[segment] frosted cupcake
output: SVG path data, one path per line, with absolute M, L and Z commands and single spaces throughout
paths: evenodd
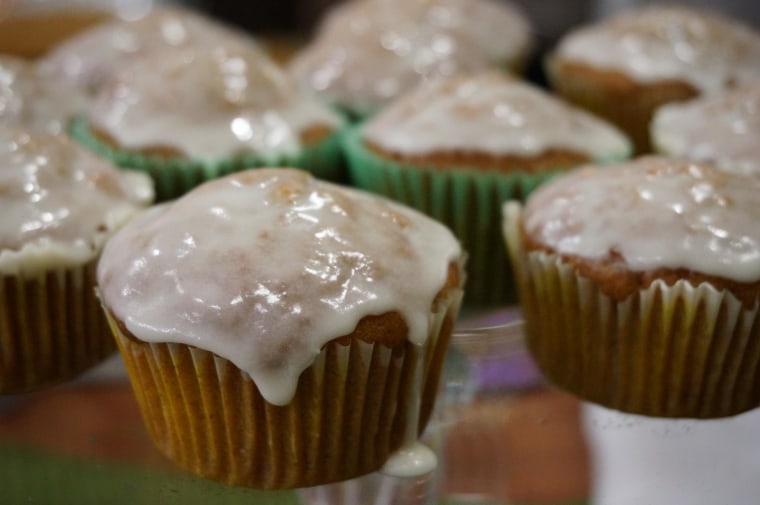
M 760 76 L 760 34 L 740 22 L 709 12 L 674 6 L 659 6 L 630 11 L 573 31 L 563 38 L 548 60 L 547 69 L 551 86 L 564 96 L 620 126 L 634 141 L 638 152 L 648 152 L 651 148 L 649 141 L 649 123 L 655 110 L 666 103 L 682 101 L 746 82 Z
M 618 130 L 581 110 L 565 104 L 537 88 L 493 71 L 437 81 L 421 86 L 390 104 L 386 109 L 346 136 L 345 144 L 351 179 L 358 186 L 393 198 L 419 209 L 449 226 L 462 242 L 468 254 L 467 302 L 473 304 L 492 304 L 515 300 L 514 285 L 501 237 L 501 204 L 510 199 L 521 200 L 540 183 L 555 174 L 592 160 L 600 162 L 626 159 L 630 152 L 629 142 Z
M 154 178 L 159 201 L 175 198 L 201 182 L 233 171 L 260 166 L 286 165 L 304 168 L 323 178 L 340 179 L 343 170 L 337 137 L 341 124 L 340 118 L 315 99 L 302 94 L 294 82 L 260 50 L 248 44 L 230 44 L 206 49 L 191 48 L 156 50 L 116 72 L 95 99 L 87 121 L 78 121 L 72 132 L 75 138 L 124 167 L 147 172 Z
M 492 67 L 519 72 L 530 53 L 532 38 L 529 23 L 523 14 L 510 3 L 487 0 L 353 0 L 334 9 L 322 23 L 314 40 L 294 57 L 289 69 L 306 88 L 354 117 L 364 117 L 380 109 L 391 100 L 427 80 Z
M 461 296 L 461 248 L 444 226 L 410 209 L 359 191 L 320 181 L 302 171 L 280 168 L 244 171 L 206 183 L 177 200 L 150 210 L 129 223 L 107 244 L 98 269 L 99 287 L 149 432 L 159 449 L 180 467 L 198 475 L 235 485 L 277 489 L 310 486 L 344 480 L 380 469 L 403 472 L 405 462 L 420 464 L 411 471 L 430 472 L 435 457 L 415 442 L 432 409 L 443 359 Z
M 658 109 L 651 126 L 652 143 L 656 151 L 668 156 L 707 162 L 728 170 L 749 174 L 760 175 L 760 91 L 760 79 L 750 84 L 720 93 L 714 94 L 682 104 L 671 104 Z
M 757 225 L 760 178 L 731 173 L 703 164 L 647 156 L 633 162 L 602 168 L 591 166 L 556 179 L 532 194 L 523 210 L 517 202 L 505 206 L 505 232 L 517 275 L 529 349 L 549 379 L 585 399 L 618 410 L 651 416 L 709 418 L 736 415 L 760 405 L 760 392 L 755 386 L 760 378 L 760 229 Z
M 0 126 L 45 131 L 51 133 L 60 133 L 65 132 L 70 121 L 86 110 L 87 102 L 85 95 L 76 87 L 58 81 L 45 73 L 34 63 L 8 56 L 0 55 Z
M 148 178 L 140 174 L 123 173 L 62 136 L 0 129 L 0 206 L 3 210 L 3 218 L 0 222 L 0 341 L 0 394 L 25 392 L 69 380 L 115 351 L 113 339 L 109 337 L 106 322 L 95 295 L 95 264 L 105 241 L 113 231 L 152 199 L 152 187 Z

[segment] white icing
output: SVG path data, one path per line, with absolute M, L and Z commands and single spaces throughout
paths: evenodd
M 165 7 L 153 10 L 143 16 L 128 20 L 118 19 L 99 24 L 64 41 L 43 58 L 41 63 L 49 73 L 65 81 L 70 81 L 91 92 L 97 92 L 113 73 L 127 64 L 140 59 L 156 50 L 168 48 L 197 47 L 211 47 L 230 41 L 255 45 L 254 40 L 240 32 L 186 9 Z
M 688 102 L 668 105 L 657 110 L 651 128 L 653 143 L 662 154 L 712 163 L 725 169 L 742 173 L 760 175 L 760 79 L 749 85 L 722 93 L 718 93 Z
M 10 275 L 29 275 L 51 268 L 83 264 L 97 256 L 106 240 L 115 229 L 152 200 L 153 194 L 151 179 L 141 174 L 122 172 L 62 136 L 0 129 L 0 206 L 2 213 L 0 224 L 0 273 Z
M 207 350 L 229 360 L 250 375 L 267 401 L 280 405 L 290 402 L 300 373 L 311 364 L 326 342 L 352 332 L 361 318 L 398 310 L 408 325 L 410 342 L 423 346 L 431 329 L 431 304 L 447 278 L 448 266 L 461 255 L 459 244 L 448 229 L 417 212 L 381 198 L 316 180 L 303 172 L 290 169 L 262 169 L 242 172 L 204 184 L 172 203 L 157 207 L 134 219 L 107 243 L 99 265 L 98 278 L 104 302 L 137 338 L 149 342 L 179 342 Z
M 97 97 L 92 108 L 90 118 L 93 124 L 114 138 L 122 148 L 137 150 L 153 146 L 171 147 L 191 158 L 219 158 L 247 152 L 273 154 L 296 152 L 302 144 L 300 134 L 308 128 L 318 126 L 334 128 L 340 125 L 339 117 L 314 98 L 303 95 L 293 81 L 257 48 L 249 45 L 230 44 L 209 49 L 190 48 L 157 50 L 118 71 Z
M 381 469 L 382 473 L 395 477 L 404 478 L 418 477 L 429 473 L 436 469 L 437 465 L 437 458 L 435 454 L 431 449 L 419 442 L 415 442 L 404 446 L 400 449 L 392 454 Z
M 760 278 L 760 211 L 758 200 L 760 193 L 760 178 L 729 173 L 707 165 L 647 156 L 629 163 L 602 167 L 588 167 L 553 180 L 532 193 L 527 203 L 524 215 L 525 233 L 561 254 L 593 259 L 606 258 L 613 251 L 620 255 L 627 268 L 636 271 L 645 271 L 660 268 L 681 268 L 744 282 L 757 282 Z
M 497 155 L 516 154 L 526 156 L 534 156 L 552 149 L 564 149 L 587 155 L 593 159 L 626 158 L 632 149 L 627 138 L 615 128 L 583 111 L 558 100 L 534 87 L 496 72 L 489 72 L 468 76 L 462 76 L 427 83 L 395 101 L 367 122 L 363 138 L 388 151 L 409 154 L 462 150 L 491 153 Z
M 721 89 L 729 83 L 740 83 L 760 76 L 760 34 L 740 22 L 728 19 L 711 12 L 673 6 L 657 6 L 626 12 L 596 24 L 573 31 L 561 41 L 556 51 L 556 56 L 564 61 L 579 62 L 622 72 L 644 82 L 675 79 L 684 81 L 703 92 Z
M 46 131 L 50 133 L 62 133 L 70 119 L 86 110 L 87 101 L 83 93 L 77 88 L 48 75 L 33 63 L 7 56 L 0 55 L 0 125 L 4 126 Z
M 527 54 L 531 41 L 530 29 L 525 17 L 509 3 L 486 0 L 355 0 L 343 5 L 327 17 L 313 42 L 293 58 L 291 70 L 298 80 L 327 100 L 362 112 L 377 109 L 394 97 L 431 78 L 450 76 L 461 71 L 473 71 L 495 65 L 511 64 Z

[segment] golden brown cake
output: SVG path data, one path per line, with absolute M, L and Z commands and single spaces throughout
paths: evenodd
M 234 485 L 277 489 L 312 486 L 352 478 L 394 463 L 386 471 L 404 473 L 404 463 L 418 456 L 428 472 L 435 456 L 416 442 L 431 412 L 444 355 L 457 312 L 462 281 L 460 245 L 446 228 L 414 211 L 371 195 L 317 180 L 302 171 L 281 168 L 245 171 L 206 183 L 176 201 L 150 210 L 127 225 L 108 245 L 98 268 L 99 286 L 150 435 L 160 450 L 180 467 L 198 475 Z
M 148 178 L 139 174 L 125 174 L 62 136 L 16 130 L 0 129 L 0 205 L 3 215 L 0 227 L 0 394 L 25 392 L 71 379 L 115 351 L 115 344 L 108 334 L 106 322 L 95 295 L 95 266 L 103 244 L 115 229 L 152 199 L 152 186 Z
M 653 416 L 710 418 L 734 415 L 760 406 L 760 393 L 753 386 L 758 380 L 760 357 L 760 232 L 757 226 L 760 179 L 721 170 L 708 165 L 664 158 L 650 157 L 615 166 L 586 168 L 558 178 L 533 193 L 523 210 L 516 202 L 505 205 L 505 231 L 518 282 L 529 347 L 548 379 L 585 399 L 622 411 Z
M 473 305 L 494 305 L 516 300 L 505 248 L 493 246 L 501 243 L 501 205 L 507 199 L 524 199 L 533 188 L 551 176 L 592 160 L 602 162 L 626 159 L 630 151 L 629 140 L 614 127 L 580 109 L 556 99 L 538 88 L 496 71 L 488 71 L 438 80 L 419 87 L 394 101 L 346 137 L 346 150 L 352 182 L 360 187 L 388 196 L 419 209 L 449 226 L 462 242 L 468 253 L 466 303 Z
M 616 16 L 573 30 L 562 39 L 547 61 L 547 74 L 553 89 L 570 100 L 613 122 L 630 135 L 639 153 L 650 152 L 649 123 L 655 110 L 666 103 L 683 101 L 760 77 L 760 35 L 750 27 L 712 12 L 679 6 L 654 6 L 624 12 Z

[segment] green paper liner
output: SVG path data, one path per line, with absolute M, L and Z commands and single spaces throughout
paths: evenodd
M 96 259 L 84 265 L 47 271 L 31 276 L 2 275 L 0 282 L 0 394 L 22 393 L 40 389 L 72 379 L 103 360 L 117 350 L 94 291 Z
M 539 185 L 567 168 L 537 173 L 516 170 L 509 174 L 494 171 L 488 172 L 481 169 L 442 169 L 403 165 L 392 160 L 384 159 L 364 147 L 360 128 L 345 133 L 344 147 L 348 161 L 350 179 L 355 186 L 390 198 L 415 208 L 449 227 L 460 241 L 467 254 L 466 273 L 465 304 L 472 306 L 489 306 L 515 302 L 517 298 L 512 272 L 501 233 L 501 207 L 504 202 L 512 199 L 523 200 Z
M 716 418 L 736 415 L 760 406 L 760 327 L 760 303 L 748 309 L 729 292 L 717 290 L 705 282 L 695 286 L 683 280 L 669 286 L 660 280 L 622 301 L 610 298 L 588 279 L 581 276 L 555 254 L 523 250 L 520 227 L 521 211 L 519 204 L 511 203 L 506 206 L 504 232 L 517 275 L 528 344 L 531 353 L 549 380 L 586 400 L 620 411 L 659 417 Z
M 418 347 L 408 342 L 395 348 L 354 340 L 348 343 L 331 342 L 326 345 L 315 362 L 301 374 L 293 400 L 287 406 L 276 406 L 266 402 L 249 376 L 230 362 L 210 352 L 182 344 L 142 342 L 138 340 L 106 309 L 110 323 L 126 365 L 134 391 L 150 436 L 161 452 L 179 467 L 193 474 L 228 484 L 266 489 L 282 489 L 307 487 L 345 480 L 378 470 L 392 452 L 405 443 L 410 420 L 418 420 L 416 434 L 421 433 L 431 414 L 446 350 L 458 309 L 461 292 L 454 293 L 431 317 L 431 333 L 426 345 Z
M 570 102 L 591 112 L 615 125 L 628 135 L 634 145 L 635 151 L 639 155 L 653 152 L 650 134 L 650 124 L 655 111 L 662 105 L 694 98 L 695 92 L 686 90 L 681 86 L 674 86 L 672 82 L 651 83 L 631 83 L 625 86 L 607 87 L 593 77 L 579 72 L 567 71 L 561 63 L 550 58 L 547 61 L 547 76 L 552 89 L 558 94 Z
M 91 133 L 87 121 L 83 118 L 76 118 L 70 125 L 69 132 L 72 137 L 83 145 L 122 168 L 144 172 L 154 180 L 157 203 L 177 198 L 202 183 L 240 170 L 268 167 L 283 167 L 300 168 L 308 171 L 318 178 L 335 182 L 344 182 L 346 178 L 346 169 L 340 146 L 342 131 L 336 131 L 327 138 L 313 145 L 303 147 L 299 152 L 290 154 L 263 155 L 243 155 L 226 159 L 210 160 L 175 158 L 152 156 L 116 149 L 102 142 Z

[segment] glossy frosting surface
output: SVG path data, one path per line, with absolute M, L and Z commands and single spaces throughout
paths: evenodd
M 628 139 L 615 128 L 583 111 L 550 96 L 537 88 L 497 72 L 493 71 L 469 76 L 460 76 L 424 84 L 392 103 L 367 122 L 364 132 L 365 139 L 386 150 L 408 154 L 461 150 L 507 155 L 535 156 L 552 149 L 564 149 L 587 155 L 591 158 L 627 157 L 631 149 Z
M 505 66 L 521 58 L 528 51 L 531 41 L 530 28 L 524 15 L 508 3 L 485 0 L 356 0 L 342 5 L 326 18 L 312 43 L 294 58 L 290 69 L 296 77 L 327 100 L 361 111 L 372 111 L 391 99 L 427 79 L 450 76 L 459 72 L 476 70 L 495 65 Z
M 709 162 L 728 170 L 760 176 L 760 79 L 750 84 L 722 93 L 718 93 L 685 103 L 668 105 L 661 108 L 656 112 L 651 128 L 653 143 L 659 152 L 671 156 Z
M 673 79 L 685 81 L 703 92 L 721 89 L 729 83 L 739 83 L 760 76 L 760 34 L 746 25 L 711 12 L 675 6 L 656 6 L 622 13 L 605 21 L 576 30 L 560 41 L 556 54 L 564 60 L 580 62 L 607 69 L 617 70 L 645 82 Z
M 532 193 L 525 208 L 524 225 L 529 236 L 563 255 L 573 255 L 589 259 L 607 259 L 614 253 L 632 271 L 645 271 L 660 268 L 681 268 L 743 282 L 757 282 L 760 275 L 760 178 L 733 174 L 707 165 L 654 157 L 646 157 L 632 162 L 606 167 L 590 167 L 556 178 Z
M 64 131 L 69 120 L 76 115 L 86 111 L 87 103 L 85 95 L 76 87 L 60 81 L 42 71 L 38 66 L 30 62 L 8 56 L 0 55 L 0 125 L 4 126 L 47 131 L 51 133 L 60 133 Z
M 157 50 L 118 71 L 95 99 L 90 116 L 92 123 L 110 136 L 123 148 L 136 150 L 158 146 L 171 148 L 187 157 L 198 158 L 218 158 L 247 152 L 268 154 L 294 152 L 302 145 L 301 133 L 311 127 L 326 127 L 330 129 L 340 125 L 339 117 L 314 98 L 304 95 L 288 75 L 256 47 L 246 44 L 228 44 L 206 49 L 190 48 Z
M 169 48 L 196 47 L 211 47 L 231 40 L 254 44 L 252 39 L 228 27 L 187 9 L 162 7 L 152 10 L 146 14 L 130 20 L 118 19 L 99 24 L 63 42 L 42 59 L 42 64 L 48 72 L 91 92 L 96 92 L 113 73 L 125 65 L 157 50 Z
M 151 342 L 179 342 L 203 348 L 231 361 L 251 376 L 268 402 L 286 405 L 293 396 L 300 373 L 312 363 L 326 342 L 352 332 L 360 319 L 368 315 L 398 311 L 407 323 L 409 341 L 421 345 L 428 337 L 432 302 L 445 283 L 449 264 L 462 255 L 457 241 L 445 227 L 412 210 L 374 196 L 316 180 L 304 172 L 286 169 L 264 169 L 241 172 L 200 186 L 176 202 L 153 208 L 129 223 L 106 245 L 97 274 L 105 303 L 137 338 Z
M 0 221 L 0 272 L 6 274 L 29 273 L 50 267 L 81 264 L 93 258 L 99 253 L 104 242 L 118 226 L 151 201 L 153 196 L 152 183 L 148 177 L 141 174 L 122 172 L 62 136 L 0 129 L 0 207 L 3 215 Z

